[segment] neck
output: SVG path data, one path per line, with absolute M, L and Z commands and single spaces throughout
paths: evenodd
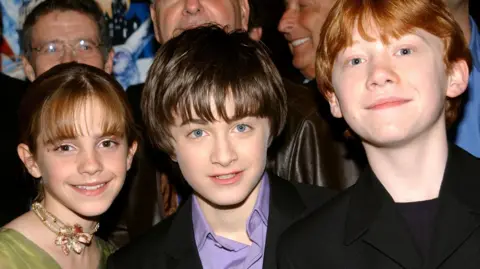
M 197 195 L 199 206 L 207 222 L 215 234 L 232 240 L 246 244 L 252 244 L 247 234 L 246 227 L 247 221 L 253 210 L 258 197 L 259 191 L 262 181 L 260 181 L 255 188 L 243 202 L 237 205 L 226 208 L 213 205 L 207 202 Z
M 449 9 L 454 18 L 459 25 L 463 32 L 467 43 L 471 42 L 470 41 L 471 35 L 471 31 L 469 11 L 469 1 L 463 1 L 463 2 L 455 6 L 450 6 Z
M 310 80 L 314 80 L 315 78 L 315 67 L 312 68 L 310 67 L 306 68 L 305 70 L 301 71 L 302 74 L 306 79 Z
M 392 197 L 395 202 L 413 202 L 434 199 L 438 197 L 447 160 L 448 150 L 448 146 L 445 129 L 427 135 L 422 139 L 418 139 L 407 144 L 395 147 L 377 147 L 364 143 L 365 149 L 369 163 L 376 176 Z
M 83 231 L 89 233 L 93 231 L 98 221 L 96 219 L 91 219 L 84 217 L 80 216 L 57 201 L 53 198 L 47 195 L 41 203 L 46 210 L 52 214 L 66 225 L 72 226 L 76 224 L 80 225 L 83 229 Z

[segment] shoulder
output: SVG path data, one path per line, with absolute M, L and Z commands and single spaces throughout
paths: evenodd
M 8 228 L 0 228 L 0 251 L 4 249 L 1 247 L 4 247 L 10 244 L 10 243 L 18 241 L 20 234 L 16 231 L 12 229 Z
M 23 237 L 20 233 L 12 229 L 6 228 L 0 228 L 0 266 L 4 265 L 8 265 L 15 264 L 16 261 L 21 260 L 27 255 L 29 250 L 28 246 L 21 243 L 24 242 Z
M 283 179 L 269 172 L 271 190 L 273 198 L 272 197 L 272 202 L 278 205 L 283 205 L 287 206 L 285 203 L 285 197 L 289 197 L 288 206 L 289 208 L 296 204 L 299 208 L 304 207 L 303 215 L 304 215 L 323 204 L 334 197 L 338 193 L 335 191 L 327 188 L 309 184 L 300 183 Z
M 305 204 L 309 205 L 322 204 L 331 199 L 338 193 L 333 190 L 327 188 L 314 185 L 295 182 L 291 182 L 291 183 L 299 194 Z
M 96 241 L 101 252 L 104 257 L 108 257 L 109 256 L 116 251 L 117 247 L 111 243 L 108 242 L 98 237 L 95 237 Z
M 279 249 L 283 251 L 281 255 L 288 253 L 297 253 L 299 254 L 308 252 L 312 250 L 312 254 L 318 250 L 333 247 L 333 243 L 338 243 L 343 241 L 343 237 L 350 198 L 350 188 L 336 196 L 310 212 L 307 216 L 301 219 L 288 228 L 286 232 L 282 236 L 279 245 Z
M 144 234 L 125 246 L 121 248 L 111 255 L 108 260 L 109 265 L 114 263 L 115 267 L 108 267 L 111 268 L 133 268 L 141 262 L 156 258 L 165 250 L 165 242 L 169 233 L 172 223 L 176 216 L 175 214 L 157 224 Z

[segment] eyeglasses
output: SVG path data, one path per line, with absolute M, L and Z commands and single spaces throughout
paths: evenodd
M 38 47 L 32 47 L 31 49 L 42 55 L 53 57 L 61 57 L 65 54 L 66 46 L 70 47 L 74 55 L 74 56 L 87 57 L 97 54 L 99 52 L 99 48 L 104 44 L 97 43 L 91 40 L 87 39 L 82 39 L 75 41 L 75 43 L 68 43 L 64 41 L 56 40 L 46 43 Z

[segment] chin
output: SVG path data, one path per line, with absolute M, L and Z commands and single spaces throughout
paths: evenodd
M 211 197 L 207 198 L 211 205 L 215 207 L 228 208 L 234 208 L 240 205 L 246 201 L 248 197 L 248 195 L 241 196 L 237 194 L 238 195 L 226 195 L 214 197 Z
M 79 215 L 88 218 L 93 217 L 97 217 L 103 214 L 108 210 L 112 203 L 112 201 L 109 202 L 105 201 L 103 202 L 90 203 L 86 203 L 83 205 L 72 209 Z
M 404 144 L 409 142 L 410 140 L 409 138 L 403 135 L 396 135 L 398 136 L 390 135 L 392 136 L 382 137 L 377 137 L 374 139 L 369 140 L 365 140 L 367 143 L 375 147 L 380 148 L 393 148 L 404 145 Z

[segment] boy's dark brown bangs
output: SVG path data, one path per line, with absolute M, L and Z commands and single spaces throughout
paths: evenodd
M 174 116 L 180 117 L 183 122 L 187 122 L 193 119 L 193 112 L 202 120 L 209 122 L 220 120 L 231 122 L 241 118 L 250 116 L 255 117 L 270 117 L 280 112 L 274 111 L 273 106 L 267 106 L 267 104 L 273 104 L 278 101 L 275 96 L 270 96 L 271 91 L 258 89 L 261 87 L 275 87 L 270 83 L 265 86 L 266 81 L 259 81 L 251 75 L 241 74 L 236 77 L 232 77 L 225 74 L 214 74 L 207 74 L 204 78 L 198 79 L 191 84 L 186 83 L 182 85 L 174 96 L 166 96 L 164 102 L 168 104 L 177 101 L 173 111 L 164 111 L 167 120 L 170 124 L 174 124 Z M 227 100 L 233 102 L 235 113 L 229 117 L 226 106 Z M 218 116 L 212 112 L 212 107 L 214 107 Z M 174 98 L 169 101 L 168 98 Z
M 106 100 L 118 99 L 117 96 L 110 96 L 109 92 L 103 91 L 76 91 L 71 87 L 75 85 L 69 85 L 53 95 L 44 102 L 41 114 L 39 115 L 40 139 L 44 144 L 52 144 L 58 141 L 66 139 L 71 139 L 80 136 L 90 135 L 89 130 L 82 130 L 81 125 L 82 122 L 88 122 L 85 111 L 88 105 L 97 105 L 103 108 L 101 115 L 93 115 L 96 117 L 101 117 L 103 135 L 115 135 L 121 137 L 125 135 L 126 126 L 124 114 L 125 112 L 120 101 L 116 102 L 109 102 Z

